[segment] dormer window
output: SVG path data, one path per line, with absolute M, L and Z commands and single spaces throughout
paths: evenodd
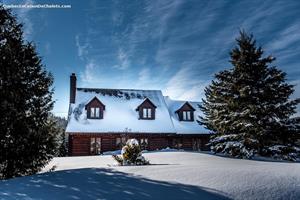
M 183 106 L 179 108 L 176 112 L 178 115 L 179 122 L 180 121 L 194 121 L 194 112 L 195 110 L 190 103 L 186 102 L 186 103 L 182 105 Z
M 103 119 L 103 113 L 105 109 L 105 106 L 98 98 L 94 97 L 85 107 L 87 111 L 87 118 L 90 119 Z
M 154 120 L 155 118 L 155 112 L 156 106 L 147 98 L 136 108 L 136 111 L 140 112 L 139 113 L 139 119 L 150 120 Z

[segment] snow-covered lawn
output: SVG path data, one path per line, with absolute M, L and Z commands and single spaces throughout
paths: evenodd
M 43 171 L 49 170 L 54 165 L 58 166 L 54 172 L 49 172 L 27 177 L 17 178 L 6 181 L 0 181 L 0 199 L 104 199 L 109 200 L 116 199 L 120 200 L 133 199 L 170 199 L 174 200 L 195 199 L 300 199 L 300 163 L 291 163 L 258 161 L 234 159 L 216 156 L 203 153 L 183 152 L 156 152 L 143 154 L 154 165 L 146 166 L 115 166 L 115 161 L 108 155 L 102 156 L 55 158 Z

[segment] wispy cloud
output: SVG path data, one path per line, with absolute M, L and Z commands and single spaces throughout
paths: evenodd
M 24 36 L 26 40 L 30 40 L 33 32 L 33 24 L 32 20 L 31 20 L 29 15 L 33 8 L 19 8 L 21 9 L 16 9 L 14 10 L 16 13 L 19 19 L 24 25 L 23 29 L 24 31 Z M 31 5 L 35 3 L 33 0 L 26 0 L 22 2 L 22 4 L 29 5 Z M 5 0 L 5 3 L 12 3 L 10 2 L 6 2 Z
M 127 53 L 121 48 L 119 48 L 117 56 L 118 60 L 118 64 L 113 66 L 113 68 L 120 69 L 120 70 L 124 70 L 128 68 L 129 66 L 129 62 L 130 64 L 129 59 Z
M 141 82 L 146 82 L 150 80 L 151 79 L 150 75 L 150 71 L 149 68 L 144 68 L 139 72 L 138 81 Z
M 173 98 L 199 100 L 203 97 L 204 88 L 210 83 L 213 74 L 230 66 L 228 53 L 235 45 L 235 39 L 240 28 L 253 33 L 260 44 L 280 56 L 279 65 L 299 56 L 296 51 L 298 47 L 290 48 L 291 45 L 298 44 L 299 35 L 298 31 L 300 28 L 297 20 L 291 20 L 297 11 L 285 12 L 295 7 L 294 2 L 273 2 L 269 0 L 262 3 L 258 0 L 230 2 L 222 1 L 193 1 L 175 0 L 159 1 L 146 0 L 137 2 L 131 1 L 125 4 L 121 1 L 115 1 L 99 5 L 94 5 L 88 11 L 86 24 L 89 28 L 76 36 L 76 43 L 78 56 L 87 63 L 82 71 L 82 81 L 92 84 L 93 81 L 97 82 L 101 75 L 101 84 L 108 84 L 112 87 L 123 86 L 127 87 L 152 88 L 162 89 Z M 283 66 L 289 71 L 297 71 L 295 63 L 289 63 Z M 110 75 L 110 80 L 104 77 Z M 99 14 L 99 8 L 103 14 Z
M 167 82 L 166 87 L 164 90 L 166 95 L 170 96 L 172 98 L 184 100 L 202 100 L 200 99 L 204 97 L 204 89 L 209 83 L 209 81 L 199 79 L 195 77 L 192 70 L 186 67 L 183 67 Z
M 75 42 L 77 49 L 78 57 L 82 60 L 86 59 L 85 58 L 88 54 L 88 48 L 90 45 L 87 41 L 83 42 L 80 41 L 80 37 L 81 36 L 77 35 L 75 37 Z
M 95 71 L 97 68 L 98 67 L 94 60 L 89 60 L 85 67 L 84 71 L 80 74 L 81 81 L 82 81 L 84 86 L 94 85 L 100 83 L 102 81 L 101 77 L 96 74 Z
M 269 48 L 271 48 L 273 50 L 281 50 L 286 48 L 296 43 L 296 42 L 300 44 L 300 34 L 299 29 L 300 31 L 300 25 L 299 23 L 295 23 L 290 26 L 282 31 L 278 37 L 271 42 L 270 43 Z

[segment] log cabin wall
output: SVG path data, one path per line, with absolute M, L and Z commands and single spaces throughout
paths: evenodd
M 134 138 L 139 140 L 147 138 L 148 144 L 146 149 L 151 151 L 156 150 L 167 148 L 167 147 L 188 150 L 206 150 L 210 149 L 206 145 L 209 140 L 209 135 L 201 134 L 186 135 L 168 134 L 148 134 L 134 133 L 126 134 L 114 133 L 110 134 L 104 133 L 69 133 L 69 156 L 83 156 L 94 155 L 90 152 L 91 144 L 91 138 L 101 138 L 101 153 L 107 151 L 112 151 L 120 149 L 116 144 L 116 139 L 124 137 L 127 139 L 125 140 Z

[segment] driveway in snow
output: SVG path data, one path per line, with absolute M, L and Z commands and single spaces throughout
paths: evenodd
M 300 199 L 300 163 L 292 163 L 246 160 L 234 159 L 216 156 L 203 153 L 183 152 L 156 152 L 143 154 L 154 165 L 146 166 L 115 166 L 115 162 L 109 155 L 103 156 L 74 157 L 58 158 L 53 159 L 49 165 L 44 169 L 44 173 L 36 175 L 12 179 L 7 181 L 0 181 L 0 199 L 102 199 L 111 200 L 116 199 L 120 200 L 129 199 L 173 199 L 171 200 L 197 199 Z M 54 172 L 47 172 L 55 164 L 56 168 Z

